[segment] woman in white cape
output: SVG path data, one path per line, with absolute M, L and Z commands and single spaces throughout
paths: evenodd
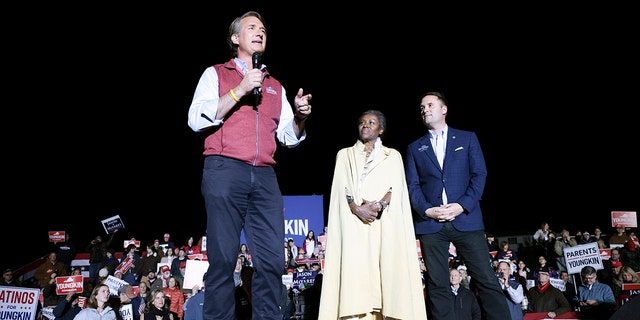
M 379 110 L 367 110 L 358 119 L 359 138 L 353 146 L 341 149 L 337 154 L 328 213 L 328 229 L 332 231 L 327 237 L 325 260 L 319 314 L 319 320 L 348 319 L 354 318 L 367 319 L 427 319 L 416 241 L 402 158 L 398 151 L 383 145 L 380 138 L 386 127 L 386 118 Z

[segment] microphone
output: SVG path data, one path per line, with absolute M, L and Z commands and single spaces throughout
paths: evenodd
M 260 68 L 260 59 L 261 57 L 259 52 L 254 52 L 252 55 L 252 60 L 253 68 Z M 258 103 L 259 105 L 260 95 L 260 89 L 257 87 L 253 89 L 253 93 L 255 100 L 254 106 L 257 110 Z

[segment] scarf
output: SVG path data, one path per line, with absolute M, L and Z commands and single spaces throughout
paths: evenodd
M 539 284 L 538 285 L 536 288 L 541 294 L 545 292 L 548 288 L 550 284 L 550 282 L 548 282 L 543 285 Z
M 159 316 L 164 320 L 171 320 L 170 316 L 170 312 L 167 308 L 159 309 L 154 305 L 152 305 L 148 313 L 147 314 L 154 316 L 149 320 L 155 320 L 157 316 Z

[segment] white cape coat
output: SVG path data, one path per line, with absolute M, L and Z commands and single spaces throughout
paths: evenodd
M 328 227 L 319 316 L 319 320 L 333 320 L 343 317 L 370 313 L 381 309 L 384 316 L 399 319 L 427 319 L 419 264 L 418 253 L 402 158 L 397 150 L 383 146 L 374 159 L 364 180 L 360 182 L 360 177 L 364 170 L 365 156 L 364 145 L 358 140 L 354 146 L 342 149 L 337 153 L 328 214 Z M 351 193 L 356 203 L 360 204 L 364 200 L 379 201 L 391 186 L 392 196 L 389 205 L 382 215 L 381 219 L 369 224 L 364 223 L 350 211 L 345 194 L 345 186 Z

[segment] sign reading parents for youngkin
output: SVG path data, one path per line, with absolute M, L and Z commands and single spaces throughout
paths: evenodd
M 596 270 L 603 269 L 602 259 L 596 242 L 589 243 L 572 247 L 568 247 L 564 248 L 564 254 L 567 270 L 569 274 L 579 273 L 583 267 L 588 265 L 594 267 Z

